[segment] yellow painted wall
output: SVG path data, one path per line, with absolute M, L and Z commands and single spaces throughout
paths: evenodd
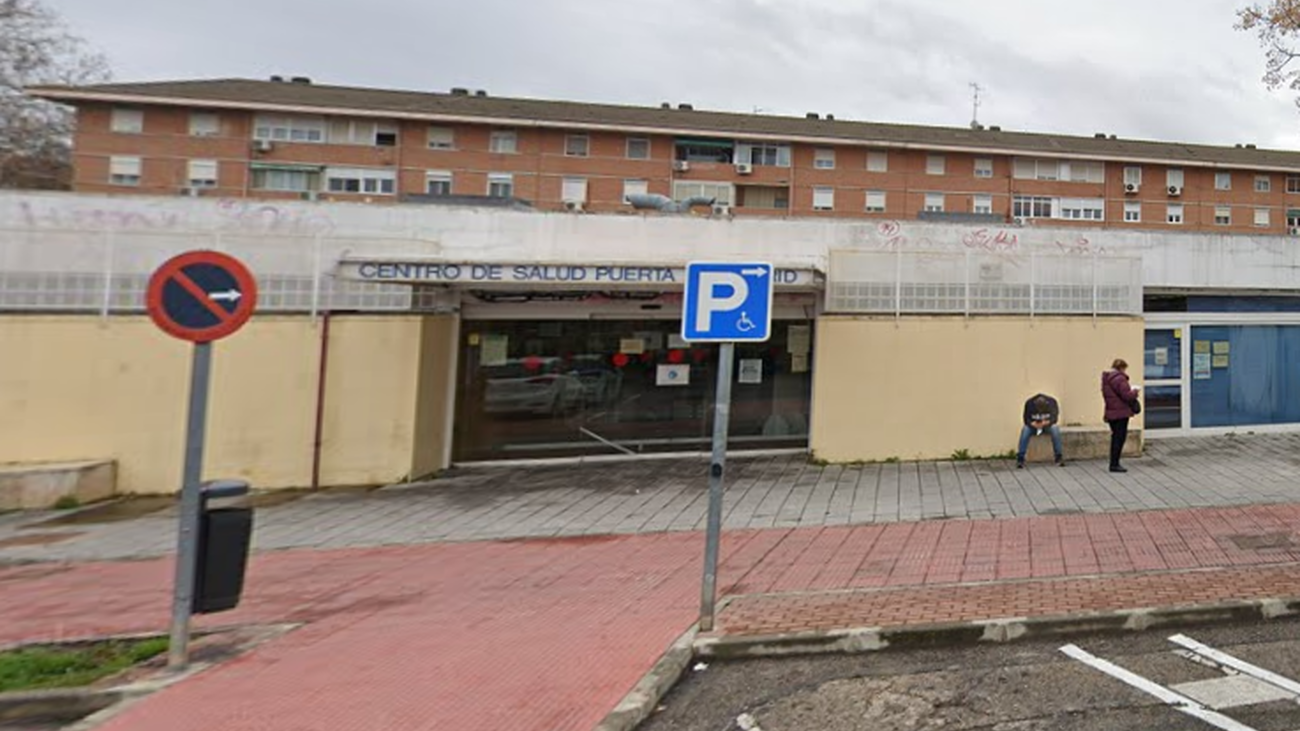
M 455 410 L 454 397 L 449 387 L 458 358 L 456 321 L 450 317 L 427 317 L 423 322 L 417 379 L 417 407 L 414 427 L 412 478 L 427 476 L 447 466 L 445 458 L 449 455 L 450 426 L 449 415 Z
M 0 463 L 112 458 L 118 461 L 120 492 L 161 493 L 176 491 L 180 479 L 191 346 L 161 333 L 143 317 L 0 316 Z M 437 338 L 450 329 L 450 318 L 411 316 L 335 316 L 332 322 L 322 458 L 323 485 L 375 484 L 441 468 L 442 448 L 416 450 L 417 431 L 425 438 L 440 440 L 446 418 L 445 395 L 433 404 L 419 402 L 422 395 L 445 393 L 446 384 L 421 384 L 421 375 L 440 376 L 439 370 L 421 367 L 427 349 L 443 346 Z M 310 480 L 321 330 L 304 316 L 259 316 L 237 334 L 215 344 L 205 478 L 242 477 L 259 488 L 306 487 Z
M 1040 391 L 1053 395 L 1061 404 L 1061 424 L 1104 425 L 1099 376 L 1117 356 L 1129 361 L 1132 383 L 1142 383 L 1144 328 L 1141 318 L 1041 317 L 925 317 L 887 318 L 823 316 L 817 322 L 811 449 L 816 457 L 835 462 L 861 460 L 946 458 L 962 448 L 977 456 L 1004 453 L 1016 447 L 1025 399 Z

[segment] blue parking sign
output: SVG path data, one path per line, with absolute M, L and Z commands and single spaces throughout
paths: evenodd
M 687 265 L 681 333 L 684 340 L 698 342 L 764 342 L 770 338 L 773 294 L 773 266 L 766 263 L 694 262 Z

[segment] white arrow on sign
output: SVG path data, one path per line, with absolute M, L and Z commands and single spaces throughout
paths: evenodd
M 767 271 L 765 268 L 755 268 L 751 269 L 745 269 L 741 270 L 741 274 L 749 276 L 755 276 L 762 277 L 766 275 Z
M 242 296 L 241 292 L 232 288 L 231 290 L 224 292 L 219 292 L 209 293 L 209 298 L 214 301 L 220 301 L 225 300 L 235 302 L 237 302 Z

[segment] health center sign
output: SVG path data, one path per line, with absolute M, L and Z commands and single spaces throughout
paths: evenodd
M 686 283 L 686 269 L 682 267 L 644 266 L 609 264 L 551 264 L 496 262 L 490 263 L 461 263 L 383 260 L 345 260 L 339 262 L 337 273 L 341 278 L 379 283 L 493 285 L 572 286 L 646 286 L 681 287 Z M 778 288 L 815 288 L 822 284 L 821 274 L 811 269 L 777 269 L 773 270 L 773 284 Z

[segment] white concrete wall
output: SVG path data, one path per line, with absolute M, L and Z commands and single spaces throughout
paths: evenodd
M 680 263 L 699 258 L 760 258 L 785 268 L 825 268 L 828 250 L 839 248 L 995 251 L 1012 257 L 1032 249 L 1085 253 L 1094 251 L 1142 255 L 1145 287 L 1254 289 L 1295 287 L 1294 271 L 1300 264 L 1300 241 L 1296 237 L 1195 234 L 1080 228 L 1019 227 L 874 220 L 855 222 L 782 219 L 711 219 L 690 216 L 545 214 L 442 206 L 250 201 L 210 198 L 121 196 L 0 192 L 0 271 L 102 271 L 108 266 L 121 273 L 148 273 L 170 254 L 196 247 L 220 248 L 241 255 L 258 271 L 291 274 L 328 271 L 341 256 L 418 256 L 450 261 L 535 261 L 541 263 Z

